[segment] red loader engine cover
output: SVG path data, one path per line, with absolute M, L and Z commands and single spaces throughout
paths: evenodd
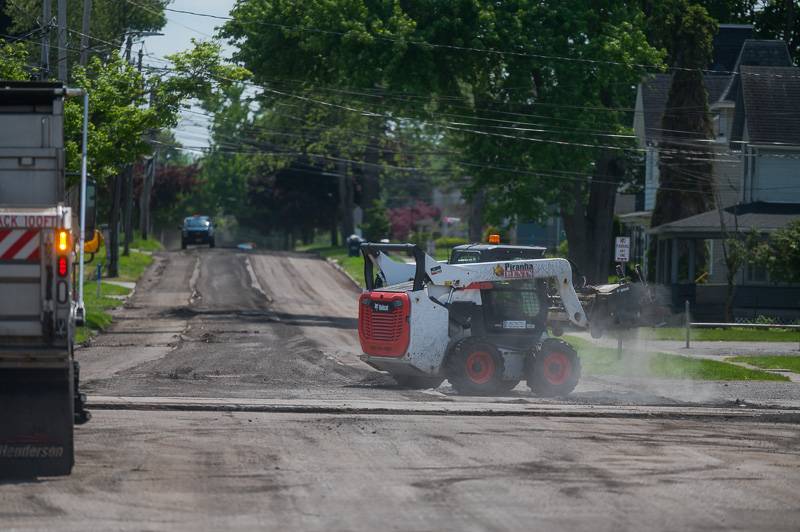
M 371 356 L 394 357 L 402 357 L 408 348 L 410 336 L 410 302 L 408 294 L 404 292 L 392 292 L 374 291 L 363 293 L 359 299 L 359 337 L 363 352 Z

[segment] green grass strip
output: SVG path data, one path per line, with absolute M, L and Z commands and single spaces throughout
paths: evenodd
M 615 348 L 596 347 L 591 342 L 572 336 L 566 336 L 565 339 L 578 351 L 584 373 L 588 375 L 603 375 L 684 379 L 726 381 L 732 380 L 785 381 L 790 380 L 782 375 L 747 368 L 724 362 L 663 353 L 644 353 L 626 354 L 620 359 Z
M 110 296 L 124 296 L 130 293 L 130 289 L 105 282 L 101 282 L 100 296 L 97 295 L 96 282 L 94 275 L 96 262 L 86 264 L 86 278 L 84 286 L 84 301 L 86 313 L 86 324 L 76 329 L 75 344 L 85 343 L 91 336 L 108 327 L 112 321 L 112 316 L 108 311 L 118 307 L 122 304 L 120 300 Z M 103 281 L 109 280 L 133 282 L 138 280 L 153 260 L 152 255 L 132 250 L 127 257 L 123 256 L 120 250 L 119 265 L 119 276 L 111 279 L 104 277 Z M 105 255 L 105 250 L 102 246 L 94 261 L 104 261 Z
M 160 241 L 152 238 L 146 240 L 142 239 L 137 233 L 137 237 L 133 239 L 130 245 L 131 248 L 136 250 L 154 252 L 163 250 L 164 248 Z
M 108 311 L 121 305 L 121 301 L 109 296 L 124 296 L 130 293 L 130 289 L 102 282 L 101 285 L 100 297 L 97 296 L 96 283 L 92 282 L 87 282 L 84 287 L 84 301 L 86 312 L 86 318 L 85 325 L 76 329 L 75 343 L 82 343 L 89 339 L 96 332 L 104 329 L 110 325 L 112 321 L 112 316 Z
M 354 257 L 349 257 L 346 248 L 342 247 L 315 247 L 311 246 L 302 250 L 309 252 L 318 254 L 324 258 L 333 260 L 340 266 L 363 287 L 365 285 L 364 278 L 364 264 L 361 255 Z
M 740 356 L 728 358 L 731 362 L 743 363 L 765 369 L 777 369 L 790 371 L 796 373 L 800 373 L 800 355 L 771 355 L 769 356 Z

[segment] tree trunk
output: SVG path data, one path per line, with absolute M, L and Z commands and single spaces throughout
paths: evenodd
M 589 186 L 588 202 L 584 203 L 585 187 L 577 182 L 573 185 L 572 204 L 563 209 L 564 228 L 568 239 L 569 257 L 578 267 L 582 275 L 586 277 L 589 283 L 598 284 L 607 283 L 612 257 L 613 221 L 617 187 L 624 171 L 622 163 L 616 155 L 609 151 L 604 151 L 595 163 L 595 174 Z
M 341 242 L 346 242 L 348 237 L 353 234 L 355 229 L 354 225 L 353 210 L 354 206 L 353 195 L 353 183 L 347 171 L 347 163 L 340 160 L 337 164 L 337 172 L 339 175 L 339 192 L 340 204 L 339 215 L 341 226 Z
M 735 271 L 733 275 L 728 274 L 727 277 L 726 303 L 725 306 L 725 319 L 727 323 L 733 323 L 733 307 L 734 303 L 736 286 L 735 283 Z
M 361 208 L 365 213 L 374 206 L 380 197 L 381 190 L 380 183 L 381 174 L 380 159 L 381 154 L 377 136 L 370 139 L 364 154 L 364 164 L 362 165 L 361 180 Z M 380 134 L 383 134 L 381 130 Z
M 339 229 L 338 228 L 338 216 L 334 216 L 331 218 L 330 233 L 330 242 L 332 247 L 338 247 L 339 243 L 338 234 Z
M 129 256 L 130 244 L 133 239 L 133 225 L 132 221 L 133 217 L 133 166 L 129 164 L 125 171 L 124 186 L 125 186 L 124 197 L 125 199 L 123 213 L 124 243 L 123 256 Z
M 110 214 L 109 229 L 109 241 L 107 245 L 109 249 L 108 277 L 117 277 L 119 274 L 118 264 L 119 260 L 119 232 L 120 210 L 123 180 L 121 175 L 117 175 L 113 177 L 112 192 L 112 202 Z
M 481 242 L 483 239 L 483 212 L 485 204 L 485 191 L 481 189 L 472 197 L 470 204 L 470 211 L 468 225 L 469 240 L 474 243 Z
M 146 168 L 140 198 L 140 230 L 142 239 L 147 240 L 149 236 L 151 213 L 150 205 L 151 201 L 152 191 L 156 170 L 158 151 L 156 151 Z

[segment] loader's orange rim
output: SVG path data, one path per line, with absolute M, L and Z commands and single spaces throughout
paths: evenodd
M 566 383 L 572 372 L 572 366 L 569 357 L 563 353 L 559 352 L 554 352 L 546 355 L 543 364 L 543 373 L 546 380 L 552 385 L 560 385 Z
M 494 360 L 490 353 L 483 351 L 471 352 L 467 358 L 466 363 L 466 373 L 469 379 L 476 384 L 484 384 L 492 379 L 496 369 Z

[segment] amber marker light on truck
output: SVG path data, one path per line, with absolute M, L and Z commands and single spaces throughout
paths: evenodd
M 488 242 L 489 244 L 498 245 L 500 244 L 500 235 L 498 234 L 490 234 L 488 238 Z
M 69 250 L 69 234 L 67 230 L 57 230 L 57 251 L 64 253 Z

